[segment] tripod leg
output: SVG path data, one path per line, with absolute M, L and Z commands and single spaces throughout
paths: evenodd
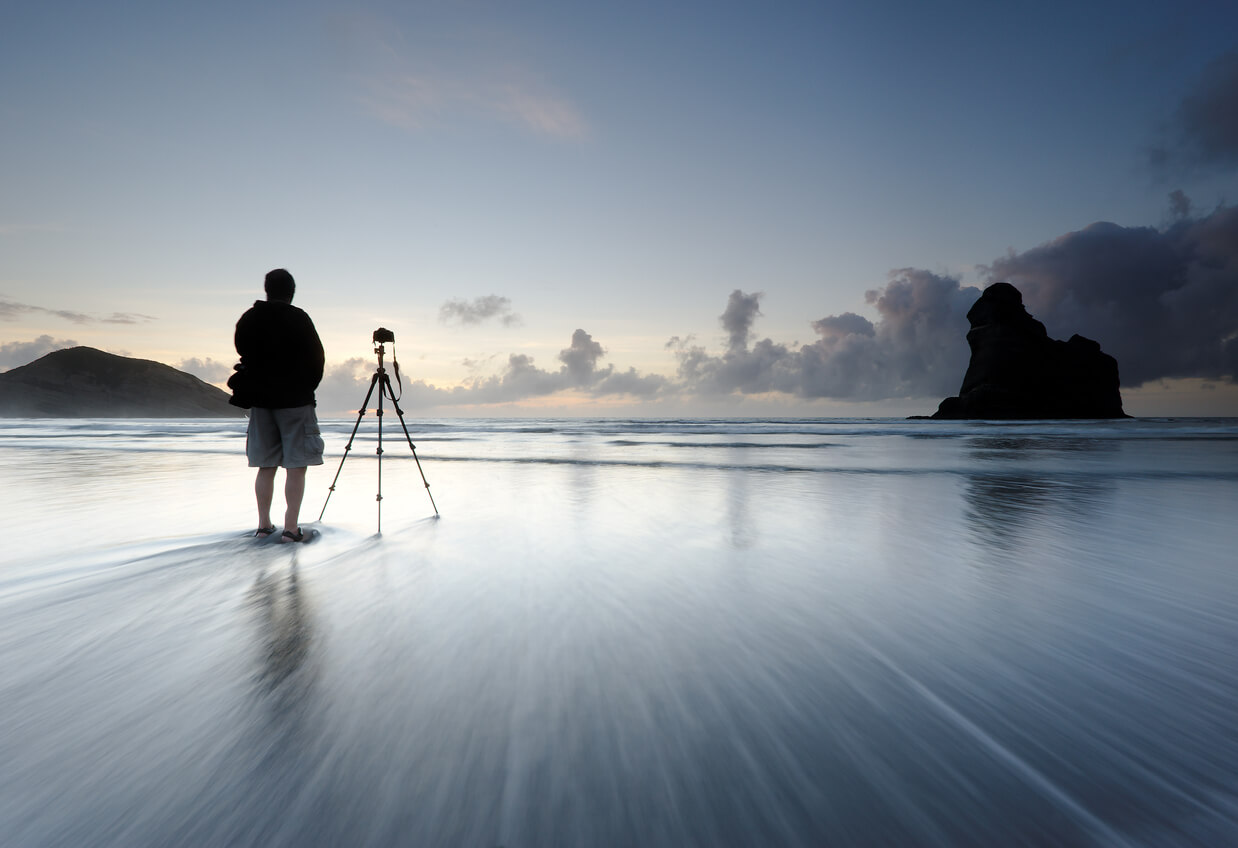
M 377 493 L 376 497 L 377 509 L 377 525 L 376 532 L 381 535 L 382 469 L 382 457 L 383 453 L 382 442 L 383 417 L 384 413 L 383 406 L 384 391 L 383 386 L 388 384 L 388 378 L 381 364 L 374 378 L 379 381 L 379 396 L 376 409 L 376 414 L 378 422 L 378 439 L 376 451 L 378 463 L 377 472 Z
M 430 490 L 430 485 L 426 478 L 404 419 L 403 413 L 392 393 L 389 377 L 384 373 L 382 380 L 383 384 L 380 388 L 380 394 L 385 389 L 389 394 L 405 435 L 428 496 L 434 509 L 435 518 L 440 515 Z
M 375 386 L 378 382 L 378 373 L 376 372 L 372 377 L 369 389 L 362 404 L 356 421 L 333 480 L 319 517 L 319 521 L 321 521 L 330 498 L 335 488 L 344 463 L 348 456 L 360 424 L 366 412 Z

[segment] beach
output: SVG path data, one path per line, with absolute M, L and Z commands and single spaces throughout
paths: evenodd
M 258 544 L 242 421 L 0 420 L 3 562 L 0 577 L 0 844 L 8 846 L 259 845 L 665 846 L 778 845 L 1214 845 L 1238 843 L 1238 663 L 1238 522 L 1238 419 L 1177 419 L 1019 423 L 833 419 L 407 419 L 438 516 L 396 420 L 384 422 L 380 503 L 374 418 L 365 418 L 321 521 L 317 519 L 355 421 L 325 421 L 326 464 L 310 470 L 302 521 L 322 534 L 313 545 Z

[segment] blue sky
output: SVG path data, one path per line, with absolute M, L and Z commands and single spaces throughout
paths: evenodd
M 1124 363 L 1152 343 L 1192 349 L 1123 374 L 1128 410 L 1140 414 L 1238 414 L 1231 341 L 1238 332 L 1238 247 L 1231 206 L 1238 184 L 1238 80 L 1238 10 L 1231 3 L 943 4 L 527 3 L 522 2 L 102 4 L 51 2 L 0 6 L 0 369 L 72 342 L 163 361 L 219 381 L 235 359 L 230 332 L 271 267 L 289 268 L 326 344 L 330 373 L 319 396 L 327 410 L 356 405 L 374 368 L 369 336 L 379 324 L 394 329 L 413 407 L 425 414 L 900 414 L 928 412 L 960 383 L 967 360 L 965 308 L 998 271 L 1011 275 L 1052 336 L 1091 335 Z M 1144 283 L 1145 265 L 1097 264 L 1100 246 L 1130 241 L 1180 258 Z M 1203 345 L 1187 329 L 1197 314 L 1212 316 Z M 810 353 L 834 375 L 809 379 L 802 371 Z M 1098 221 L 1120 226 L 1113 240 L 1098 239 Z

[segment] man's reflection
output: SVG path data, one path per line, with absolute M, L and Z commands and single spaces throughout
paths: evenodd
M 265 571 L 259 576 L 251 593 L 251 601 L 256 610 L 263 653 L 263 663 L 260 675 L 261 688 L 268 693 L 278 693 L 285 706 L 291 706 L 306 694 L 312 681 L 305 663 L 311 652 L 313 633 L 300 584 L 297 565 L 295 559 L 288 568 Z

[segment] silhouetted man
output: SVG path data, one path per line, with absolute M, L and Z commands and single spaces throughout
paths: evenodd
M 324 372 L 324 350 L 310 316 L 291 303 L 295 290 L 294 278 L 286 269 L 271 270 L 265 277 L 266 301 L 258 301 L 240 317 L 235 330 L 235 346 L 242 362 L 237 369 L 245 374 L 245 402 L 251 407 L 247 435 L 248 466 L 258 468 L 255 486 L 259 520 L 256 536 L 265 537 L 277 532 L 270 516 L 277 470 L 282 465 L 286 470 L 285 496 L 286 506 L 281 542 L 298 542 L 305 539 L 298 522 L 308 465 L 321 465 L 324 446 L 315 412 L 315 392 Z

